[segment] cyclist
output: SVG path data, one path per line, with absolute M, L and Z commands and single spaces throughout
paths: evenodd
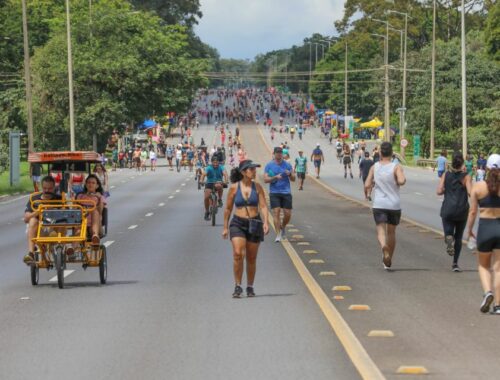
M 214 188 L 217 192 L 218 196 L 218 207 L 222 207 L 223 203 L 222 201 L 223 191 L 223 183 L 227 183 L 228 179 L 227 174 L 225 171 L 224 166 L 220 164 L 217 155 L 213 155 L 212 158 L 211 165 L 208 165 L 202 173 L 200 182 L 204 182 L 206 176 L 207 179 L 205 185 L 204 197 L 205 213 L 204 219 L 208 221 L 210 217 L 209 214 L 210 198 L 211 192 Z

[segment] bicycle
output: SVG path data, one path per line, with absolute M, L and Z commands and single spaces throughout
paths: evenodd
M 216 226 L 216 217 L 218 210 L 219 207 L 218 202 L 219 201 L 216 186 L 217 184 L 222 185 L 223 189 L 228 187 L 228 185 L 222 182 L 216 182 L 212 188 L 211 191 L 209 201 L 209 214 L 212 226 Z M 201 186 L 206 186 L 206 182 L 199 182 L 200 187 Z

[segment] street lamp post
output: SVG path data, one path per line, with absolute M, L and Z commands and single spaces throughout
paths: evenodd
M 33 122 L 32 101 L 31 79 L 30 60 L 28 32 L 27 13 L 26 0 L 22 0 L 23 35 L 24 55 L 25 86 L 26 95 L 27 115 L 27 123 L 28 145 L 28 152 L 34 152 Z M 3 39 L 9 39 L 8 37 Z
M 389 28 L 391 27 L 388 21 L 381 20 L 375 19 L 371 19 L 374 21 L 384 23 L 386 26 L 386 32 L 384 48 L 384 66 L 385 76 L 384 97 L 384 141 L 390 141 L 390 109 L 389 86 Z
M 73 76 L 72 53 L 71 35 L 70 14 L 70 7 L 69 0 L 66 0 L 66 6 L 67 40 L 67 48 L 68 70 L 69 94 L 70 132 L 70 151 L 76 151 L 75 142 L 75 130 L 74 107 L 73 82 Z
M 403 79 L 402 92 L 403 90 L 402 99 L 402 105 L 400 115 L 400 134 L 401 140 L 405 138 L 406 120 L 405 121 L 406 107 L 406 95 L 407 73 L 407 48 L 408 26 L 408 19 L 409 17 L 407 13 L 396 11 L 389 10 L 389 13 L 393 13 L 405 16 L 404 37 L 404 41 L 403 64 Z M 401 155 L 405 158 L 405 147 L 401 146 Z

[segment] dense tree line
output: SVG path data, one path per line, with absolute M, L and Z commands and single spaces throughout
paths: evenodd
M 404 30 L 404 16 L 386 13 L 389 9 L 408 13 L 411 17 L 408 23 L 407 124 L 410 138 L 414 134 L 421 135 L 424 154 L 429 152 L 430 99 L 431 81 L 432 0 L 421 2 L 406 0 L 392 2 L 373 0 L 347 0 L 345 4 L 344 17 L 335 23 L 339 37 L 316 64 L 314 44 L 311 60 L 309 42 L 325 44 L 326 37 L 316 34 L 304 40 L 304 45 L 266 53 L 256 57 L 252 70 L 260 73 L 267 72 L 273 85 L 283 85 L 283 72 L 303 71 L 307 74 L 287 79 L 290 91 L 308 93 L 317 107 L 334 109 L 339 114 L 344 114 L 344 88 L 345 46 L 347 42 L 348 94 L 348 113 L 366 119 L 376 116 L 383 117 L 384 102 L 383 39 L 371 34 L 385 35 L 385 26 L 372 19 L 388 20 L 395 29 Z M 500 11 L 500 2 L 473 0 L 466 3 L 467 57 L 467 89 L 469 149 L 474 152 L 480 151 L 500 151 Z M 461 95 L 460 0 L 437 0 L 436 95 L 436 143 L 437 147 L 461 148 Z M 391 124 L 395 129 L 399 129 L 399 117 L 396 109 L 402 105 L 402 65 L 400 32 L 391 31 L 389 37 Z M 310 81 L 308 73 L 310 60 L 313 67 L 313 75 Z M 286 56 L 291 58 L 286 66 Z M 273 64 L 277 58 L 278 65 Z
M 139 122 L 150 116 L 160 117 L 169 111 L 184 112 L 189 108 L 196 90 L 207 83 L 203 73 L 215 67 L 218 57 L 216 50 L 203 43 L 194 33 L 193 26 L 201 15 L 198 0 L 170 1 L 93 0 L 71 0 L 71 12 L 77 148 L 86 149 L 92 145 L 92 135 L 96 132 L 102 145 L 110 132 L 119 125 Z M 69 116 L 65 0 L 28 0 L 28 12 L 33 96 L 35 149 L 60 149 L 69 147 Z M 7 130 L 26 130 L 25 101 L 23 74 L 23 44 L 21 2 L 17 0 L 3 0 L 0 5 L 0 130 L 4 135 Z

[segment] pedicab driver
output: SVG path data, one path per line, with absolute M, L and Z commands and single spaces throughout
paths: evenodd
M 35 245 L 33 241 L 37 234 L 39 219 L 39 211 L 33 210 L 32 202 L 36 206 L 43 204 L 43 201 L 57 200 L 61 200 L 61 196 L 56 194 L 55 193 L 55 179 L 51 176 L 47 176 L 42 179 L 41 185 L 42 189 L 42 193 L 34 193 L 31 195 L 26 207 L 24 215 L 24 221 L 27 225 L 28 254 L 24 256 L 23 260 L 28 266 L 34 262 L 34 253 Z

